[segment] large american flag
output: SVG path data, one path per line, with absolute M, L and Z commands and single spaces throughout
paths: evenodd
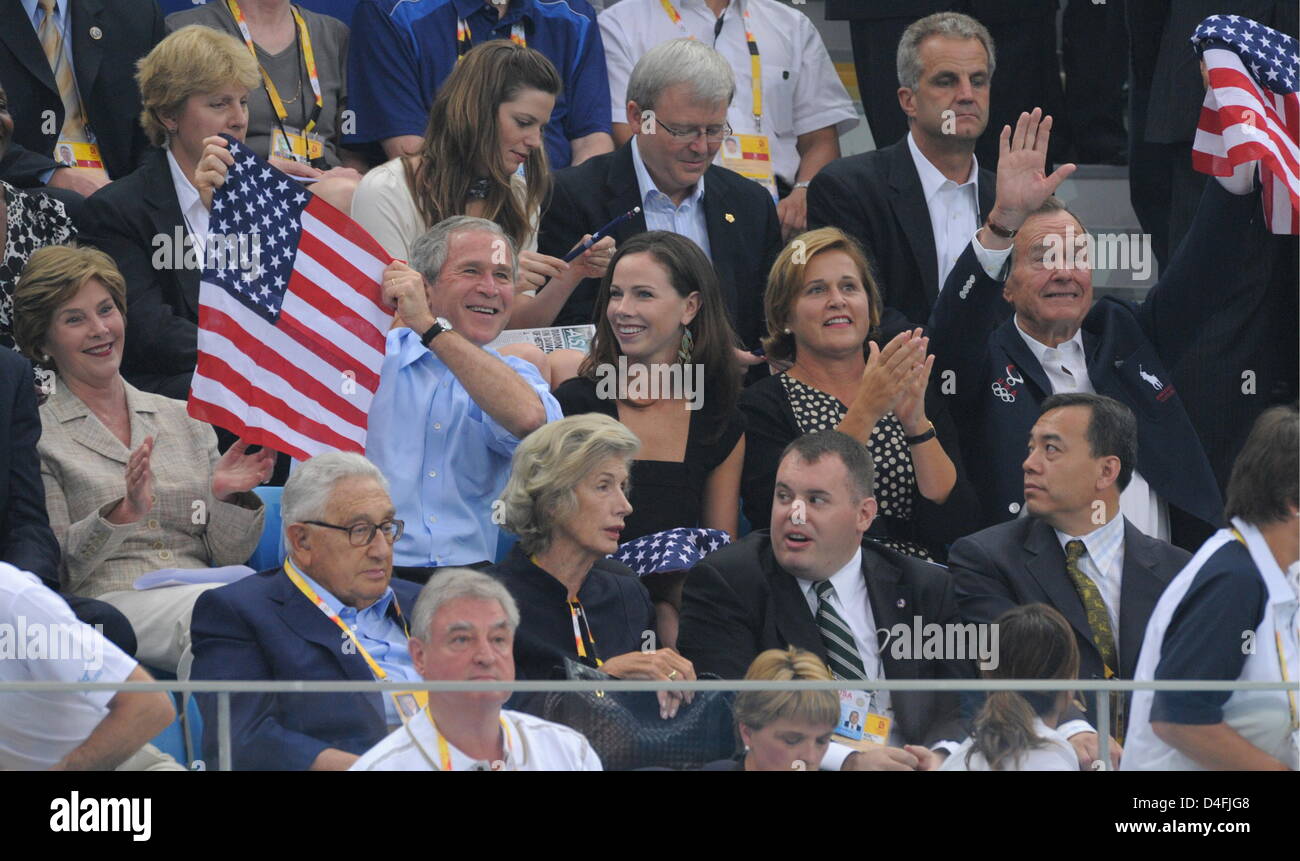
M 220 237 L 231 238 L 224 260 L 209 250 L 201 278 L 197 364 L 187 408 L 191 416 L 236 433 L 244 439 L 304 459 L 332 449 L 364 453 L 368 411 L 376 390 L 392 313 L 383 306 L 380 282 L 383 269 L 392 260 L 375 240 L 341 212 L 234 140 L 230 142 L 235 161 L 224 184 L 214 193 L 209 226 L 209 249 L 220 247 Z M 258 254 L 234 253 L 249 250 L 255 241 Z
M 1238 15 L 1214 15 L 1201 22 L 1191 40 L 1207 66 L 1210 81 L 1193 145 L 1193 165 L 1201 172 L 1218 176 L 1230 176 L 1240 164 L 1258 161 L 1264 207 L 1273 233 L 1300 234 L 1300 101 L 1296 95 L 1300 77 L 1296 39 Z

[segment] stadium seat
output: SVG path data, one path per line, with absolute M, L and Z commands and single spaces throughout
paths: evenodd
M 262 500 L 266 509 L 263 533 L 259 542 L 247 564 L 257 572 L 280 566 L 284 559 L 280 502 L 283 491 L 283 487 L 259 486 L 253 490 Z

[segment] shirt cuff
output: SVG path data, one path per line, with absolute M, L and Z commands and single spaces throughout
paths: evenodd
M 60 167 L 53 167 L 39 175 L 40 184 L 44 186 L 48 186 L 53 174 Z
M 1011 247 L 1001 250 L 988 250 L 980 243 L 977 230 L 971 241 L 976 258 L 989 278 L 995 281 L 1002 281 L 1004 268 L 1011 252 Z
M 942 751 L 951 756 L 960 748 L 960 743 L 949 740 L 940 740 L 929 747 L 933 751 Z
M 857 751 L 850 747 L 841 743 L 832 741 L 829 745 L 821 762 L 820 770 L 839 771 L 848 757 Z
M 1090 732 L 1096 734 L 1096 729 L 1089 723 L 1085 720 L 1077 719 L 1062 723 L 1057 729 L 1062 736 L 1069 738 L 1077 734 Z

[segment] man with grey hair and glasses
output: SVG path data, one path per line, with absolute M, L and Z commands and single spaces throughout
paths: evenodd
M 536 366 L 485 347 L 506 327 L 514 299 L 518 268 L 515 244 L 494 221 L 459 215 L 440 222 L 412 244 L 410 266 L 394 262 L 385 271 L 382 282 L 384 301 L 397 308 L 400 325 L 389 332 L 379 386 L 370 409 L 366 454 L 392 482 L 394 505 L 407 526 L 393 550 L 396 576 L 423 583 L 437 567 L 488 564 L 495 559 L 498 533 L 493 504 L 504 488 L 515 448 L 528 433 L 563 414 Z
M 909 132 L 903 139 L 871 152 L 839 159 L 824 167 L 813 180 L 808 193 L 808 227 L 836 226 L 859 241 L 871 260 L 886 308 L 882 328 L 886 335 L 911 325 L 924 325 L 948 275 L 995 201 L 995 175 L 980 168 L 974 149 L 988 122 L 991 81 L 997 61 L 993 41 L 986 28 L 972 17 L 956 12 L 940 12 L 914 21 L 903 34 L 897 48 L 898 106 L 907 118 Z
M 426 707 L 356 761 L 352 771 L 590 771 L 601 770 L 600 760 L 588 741 L 574 729 L 520 712 L 502 710 L 508 691 L 472 691 L 468 692 L 429 692 Z M 464 568 L 441 572 L 424 587 L 415 606 L 409 650 L 420 676 L 427 681 L 514 681 L 513 640 L 519 624 L 519 609 L 506 587 L 488 574 Z
M 781 230 L 772 196 L 759 184 L 712 162 L 724 140 L 733 133 L 726 119 L 736 86 L 731 68 L 717 51 L 695 40 L 682 38 L 662 43 L 647 51 L 633 67 L 626 89 L 626 120 L 634 135 L 620 149 L 555 173 L 552 199 L 542 218 L 538 240 L 540 253 L 562 257 L 587 234 L 593 234 L 638 207 L 640 211 L 609 229 L 617 244 L 648 230 L 668 230 L 692 239 L 710 259 L 719 278 L 724 303 L 733 326 L 746 348 L 754 349 L 765 332 L 763 298 L 768 272 L 782 246 Z M 599 282 L 589 278 L 578 284 L 556 318 L 556 325 L 591 323 Z M 761 359 L 740 350 L 741 361 L 751 366 L 760 363 Z
M 306 461 L 291 475 L 283 491 L 281 510 L 288 557 L 283 565 L 204 593 L 195 606 L 192 625 L 194 660 L 192 678 L 208 680 L 418 681 L 408 648 L 409 620 L 418 592 L 416 585 L 392 578 L 393 543 L 403 532 L 384 477 L 374 465 L 356 453 L 329 452 Z M 236 769 L 344 770 L 389 730 L 420 709 L 416 694 L 342 693 L 313 694 L 261 692 L 231 695 L 230 728 L 232 763 Z M 204 718 L 204 754 L 210 764 L 218 759 L 216 694 L 197 695 Z

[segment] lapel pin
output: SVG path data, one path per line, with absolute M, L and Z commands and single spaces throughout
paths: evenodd
M 725 220 L 729 223 L 734 223 L 735 219 L 734 215 L 730 213 L 726 213 L 724 216 Z
M 899 598 L 897 601 L 897 607 L 901 609 L 905 607 L 906 603 L 905 599 Z
M 92 26 L 89 31 L 89 33 L 92 39 L 97 40 L 101 39 L 103 35 L 103 31 L 97 26 Z

